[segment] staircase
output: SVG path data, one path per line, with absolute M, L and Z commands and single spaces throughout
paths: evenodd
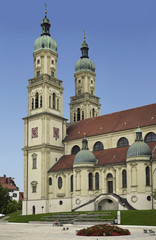
M 118 195 L 114 193 L 111 193 L 107 194 L 101 194 L 93 199 L 88 201 L 88 202 L 85 203 L 71 210 L 74 211 L 75 211 L 91 203 L 96 201 L 99 197 L 104 196 L 110 196 L 110 195 L 118 199 L 118 202 L 123 206 L 129 210 L 134 210 L 136 209 L 132 207 L 129 203 L 126 198 L 123 198 Z

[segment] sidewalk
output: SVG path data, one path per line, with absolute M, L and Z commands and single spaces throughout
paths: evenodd
M 130 239 L 139 240 L 145 239 L 148 240 L 156 240 L 156 236 L 150 236 L 149 233 L 145 233 L 144 234 L 143 229 L 151 229 L 155 231 L 156 231 L 156 226 L 152 227 L 134 226 L 120 226 L 123 228 L 128 228 L 131 233 L 131 235 L 127 236 L 116 236 L 94 237 L 80 236 L 76 236 L 76 231 L 85 227 L 85 228 L 88 226 L 72 225 L 68 224 L 63 226 L 63 227 L 57 227 L 53 226 L 50 224 L 33 224 L 3 223 L 1 221 L 0 226 L 0 240 L 71 240 L 89 240 L 117 240 L 121 239 L 126 240 Z M 63 230 L 64 227 L 69 229 L 70 230 Z

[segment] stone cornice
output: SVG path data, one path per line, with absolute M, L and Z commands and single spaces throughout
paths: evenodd
M 64 147 L 60 147 L 55 145 L 45 144 L 39 144 L 41 145 L 37 145 L 29 147 L 25 146 L 26 147 L 22 148 L 23 151 L 27 151 L 36 150 L 43 148 L 47 148 L 55 150 L 62 151 L 60 152 L 64 151 Z
M 30 119 L 36 117 L 37 118 L 38 117 L 45 116 L 43 115 L 47 116 L 51 116 L 52 118 L 52 116 L 59 119 L 62 119 L 66 121 L 69 120 L 61 116 L 59 116 L 53 113 L 45 112 L 40 112 L 42 113 L 37 113 L 26 117 L 22 118 L 23 120 Z

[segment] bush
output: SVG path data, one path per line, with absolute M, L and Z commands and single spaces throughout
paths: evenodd
M 117 226 L 112 226 L 108 224 L 99 224 L 101 225 L 96 225 L 88 228 L 86 229 L 79 230 L 76 235 L 83 236 L 115 236 L 126 235 L 130 235 L 130 233 L 128 229 L 123 229 Z

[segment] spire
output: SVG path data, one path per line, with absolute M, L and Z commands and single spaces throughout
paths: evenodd
M 50 36 L 50 27 L 51 25 L 48 18 L 47 17 L 47 5 L 45 2 L 45 17 L 43 19 L 41 24 L 42 30 L 41 36 L 46 35 Z
M 81 52 L 82 56 L 81 54 L 81 59 L 84 58 L 89 58 L 88 53 L 88 49 L 89 51 L 88 45 L 85 40 L 86 36 L 85 35 L 85 30 L 84 32 L 84 38 L 83 36 L 84 40 L 84 41 L 81 46 Z
M 139 127 L 138 125 L 138 129 L 136 131 L 136 137 L 135 142 L 142 141 L 143 141 L 142 134 L 142 132 L 140 128 Z

